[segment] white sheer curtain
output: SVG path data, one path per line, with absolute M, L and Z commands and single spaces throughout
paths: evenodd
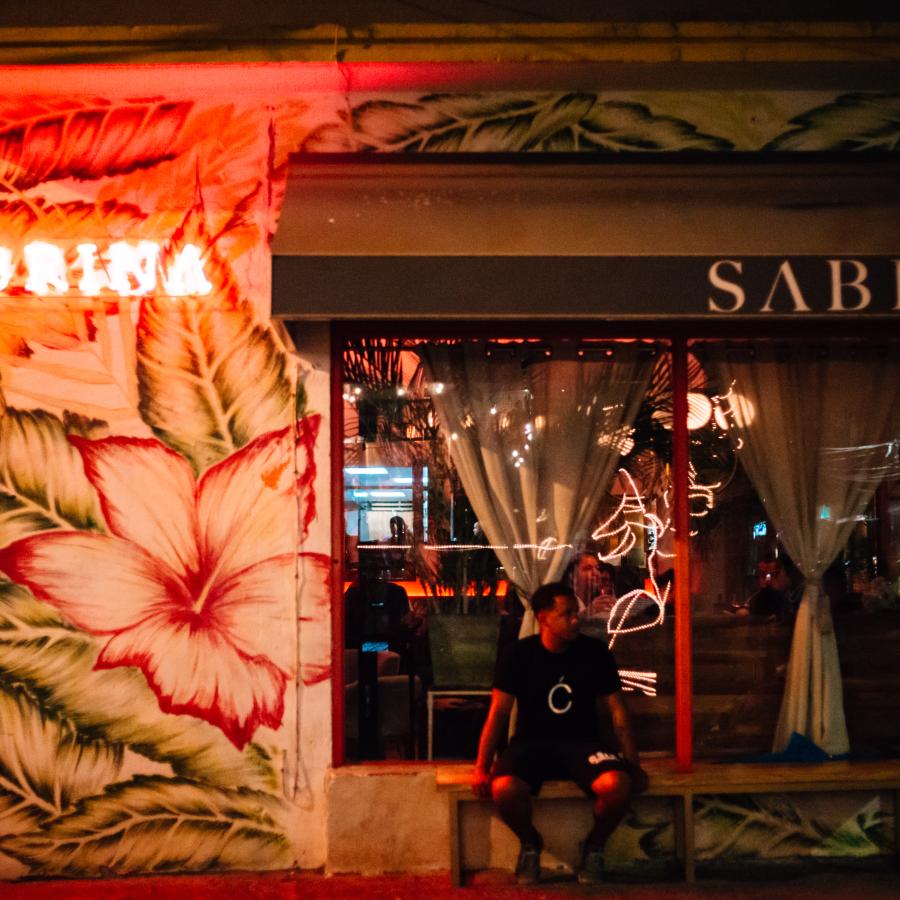
M 739 457 L 783 543 L 806 580 L 794 628 L 785 692 L 773 747 L 783 751 L 793 732 L 801 733 L 832 755 L 848 752 L 849 742 L 844 715 L 840 668 L 828 597 L 821 591 L 821 576 L 845 545 L 854 525 L 896 456 L 900 427 L 900 360 L 895 350 L 833 344 L 817 348 L 782 345 L 759 345 L 750 350 L 723 351 L 719 359 L 724 382 L 731 385 L 732 432 L 737 441 Z
M 617 466 L 653 368 L 653 356 L 636 345 L 624 344 L 609 357 L 600 360 L 529 358 L 529 348 L 505 348 L 501 355 L 488 356 L 484 344 L 432 345 L 422 352 L 433 381 L 443 384 L 442 393 L 433 392 L 433 402 L 466 495 L 486 536 L 527 608 L 521 634 L 532 634 L 536 627 L 527 600 L 539 585 L 561 578 L 569 553 L 567 548 L 584 538 L 594 524 L 591 520 Z

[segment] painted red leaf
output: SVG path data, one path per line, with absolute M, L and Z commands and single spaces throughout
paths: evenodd
M 203 270 L 206 277 L 213 286 L 206 305 L 210 307 L 212 298 L 219 309 L 237 309 L 241 303 L 241 292 L 228 260 L 217 250 L 207 222 L 202 200 L 189 210 L 171 237 L 161 249 L 159 262 L 165 270 L 185 244 L 191 243 L 201 248 L 203 255 Z
M 0 180 L 7 187 L 25 190 L 43 182 L 72 177 L 89 180 L 150 167 L 177 155 L 177 140 L 192 107 L 189 101 L 143 100 L 114 104 L 101 99 L 76 106 L 66 101 L 57 104 L 37 103 L 30 107 L 22 103 L 0 110 Z
M 310 414 L 298 420 L 296 426 L 297 453 L 303 455 L 302 460 L 298 460 L 298 471 L 297 488 L 301 501 L 302 518 L 300 522 L 300 533 L 302 541 L 308 537 L 309 527 L 316 516 L 315 478 L 317 473 L 315 459 L 315 446 L 321 423 L 321 414 Z

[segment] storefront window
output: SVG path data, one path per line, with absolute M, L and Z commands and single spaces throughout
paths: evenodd
M 896 692 L 884 689 L 893 672 L 893 644 L 900 622 L 898 602 L 897 485 L 900 472 L 900 368 L 896 347 L 836 341 L 818 343 L 757 342 L 693 344 L 696 378 L 691 390 L 710 400 L 707 422 L 690 431 L 692 517 L 691 588 L 693 647 L 695 753 L 699 756 L 752 758 L 784 747 L 792 738 L 791 711 L 810 702 L 810 684 L 825 684 L 818 743 L 839 747 L 844 718 L 839 698 L 842 689 L 851 752 L 895 755 L 900 749 L 900 733 L 884 726 L 897 719 Z
M 674 729 L 670 503 L 671 391 L 669 356 L 664 345 L 652 342 L 573 339 L 552 340 L 354 341 L 344 351 L 344 495 L 345 741 L 347 758 L 473 758 L 487 705 L 497 648 L 535 629 L 527 598 L 542 582 L 569 579 L 581 601 L 585 631 L 604 637 L 616 653 L 644 751 L 672 752 Z

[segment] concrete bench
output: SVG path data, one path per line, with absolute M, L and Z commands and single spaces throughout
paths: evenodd
M 900 761 L 858 762 L 830 762 L 810 764 L 730 764 L 696 763 L 691 772 L 678 772 L 671 760 L 650 759 L 643 762 L 650 779 L 649 789 L 643 796 L 672 798 L 676 858 L 685 881 L 695 881 L 694 812 L 694 795 L 745 795 L 778 793 L 889 790 L 894 792 L 895 823 L 900 823 Z M 454 764 L 436 767 L 436 782 L 438 790 L 447 794 L 449 819 L 451 878 L 454 886 L 461 886 L 463 873 L 461 853 L 464 807 L 472 803 L 488 803 L 472 795 L 470 785 L 471 765 Z M 554 781 L 545 783 L 539 796 L 541 800 L 584 798 L 584 793 L 572 782 Z M 895 827 L 895 853 L 900 854 L 900 827 Z

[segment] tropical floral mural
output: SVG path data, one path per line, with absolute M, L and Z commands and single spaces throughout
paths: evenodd
M 217 94 L 117 98 L 69 94 L 9 96 L 0 104 L 0 769 L 0 877 L 100 875 L 219 868 L 275 868 L 322 863 L 321 838 L 302 829 L 302 813 L 324 801 L 304 768 L 311 753 L 324 770 L 330 721 L 329 530 L 320 486 L 327 467 L 327 373 L 314 374 L 270 315 L 271 250 L 290 152 L 547 152 L 896 150 L 899 96 L 878 94 L 670 92 L 253 96 L 225 88 Z M 190 248 L 197 248 L 205 289 L 175 289 L 174 271 Z M 120 246 L 143 247 L 141 264 L 116 261 Z M 40 282 L 25 248 L 45 254 Z M 867 818 L 866 836 L 883 820 Z
M 871 92 L 755 91 L 671 91 L 538 92 L 532 93 L 425 94 L 397 96 L 352 96 L 319 124 L 312 123 L 299 134 L 301 149 L 310 152 L 436 153 L 441 152 L 568 152 L 607 153 L 855 151 L 894 152 L 900 145 L 900 94 Z
M 31 98 L 2 110 L 0 223 L 9 266 L 0 303 L 0 573 L 0 878 L 26 874 L 87 875 L 217 867 L 289 867 L 298 861 L 289 813 L 296 791 L 298 691 L 329 678 L 328 556 L 307 550 L 316 513 L 316 451 L 322 417 L 307 408 L 306 371 L 283 334 L 267 320 L 270 233 L 279 175 L 270 115 L 266 108 L 180 99 L 116 102 L 90 98 Z M 205 292 L 169 294 L 165 273 L 189 244 L 201 251 Z M 156 274 L 115 260 L 115 242 L 132 246 L 156 242 L 157 288 L 141 290 Z M 36 278 L 28 246 L 56 248 L 61 271 Z M 111 290 L 117 264 L 121 285 Z

